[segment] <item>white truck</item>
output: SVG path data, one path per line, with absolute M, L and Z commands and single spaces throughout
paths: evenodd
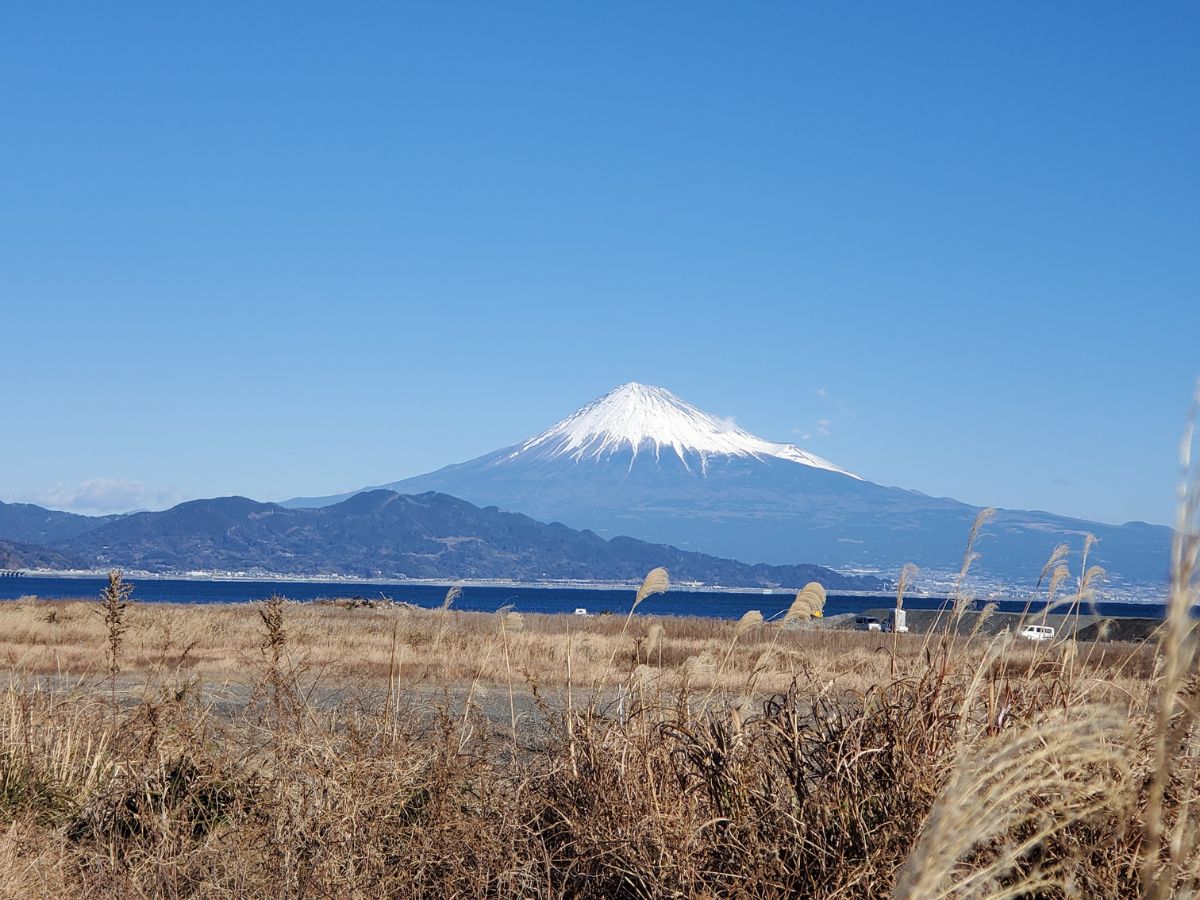
M 1021 637 L 1029 640 L 1038 641 L 1052 640 L 1055 635 L 1055 628 L 1043 625 L 1027 625 L 1020 633 Z

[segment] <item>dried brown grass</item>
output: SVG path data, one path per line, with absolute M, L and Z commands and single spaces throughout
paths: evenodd
M 104 629 L 86 604 L 23 602 L 0 606 L 0 632 L 12 674 L 0 710 L 0 890 L 10 896 L 778 896 L 873 896 L 980 895 L 1026 881 L 1053 895 L 1067 870 L 1031 862 L 1029 842 L 1104 857 L 1070 876 L 1103 889 L 1137 890 L 1135 851 L 1112 799 L 1138 770 L 1122 753 L 1143 739 L 1154 650 L 1107 644 L 1079 668 L 1005 666 L 1032 649 L 975 638 L 927 651 L 920 636 L 876 634 L 770 626 L 752 615 L 739 621 L 563 617 L 325 606 L 275 602 L 202 608 L 140 603 L 128 609 L 119 721 L 112 722 Z M 1076 758 L 1076 746 L 1100 735 L 1118 749 L 1089 761 Z M 1039 744 L 1045 735 L 1079 734 L 1075 743 Z M 974 839 L 961 825 L 982 820 L 992 827 Z M 976 808 L 956 806 L 965 794 L 977 797 Z
M 290 666 L 334 686 L 373 689 L 395 683 L 462 686 L 477 683 L 505 688 L 513 675 L 518 683 L 565 689 L 568 679 L 566 662 L 569 634 L 573 686 L 594 687 L 640 665 L 651 667 L 656 678 L 670 678 L 688 659 L 713 659 L 714 669 L 695 674 L 694 690 L 738 691 L 766 651 L 773 657 L 770 671 L 760 674 L 759 692 L 782 692 L 796 677 L 809 685 L 863 691 L 890 675 L 893 642 L 900 671 L 916 671 L 927 663 L 922 635 L 885 635 L 836 629 L 781 629 L 750 614 L 738 621 L 676 617 L 580 617 L 527 614 L 502 620 L 495 614 L 407 607 L 347 609 L 339 606 L 277 600 L 267 604 L 134 604 L 126 612 L 121 678 L 126 686 L 168 672 L 214 684 L 252 685 L 264 677 L 273 685 Z M 52 677 L 64 672 L 93 681 L 110 674 L 105 631 L 90 601 L 39 601 L 33 598 L 0 604 L 0 665 L 11 674 Z M 1099 646 L 1097 668 L 1116 683 L 1132 689 L 1153 649 L 1114 643 Z M 983 659 L 987 644 L 981 637 L 960 648 L 962 665 Z M 1012 649 L 1012 661 L 1030 661 L 1039 648 L 1023 644 Z M 510 623 L 501 641 L 500 621 Z

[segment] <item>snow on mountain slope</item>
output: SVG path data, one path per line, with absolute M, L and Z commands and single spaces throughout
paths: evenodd
M 774 457 L 856 478 L 860 478 L 822 458 L 792 445 L 766 441 L 698 409 L 663 388 L 630 382 L 595 400 L 545 431 L 518 446 L 507 458 L 560 459 L 599 459 L 623 451 L 631 452 L 634 460 L 641 452 L 652 452 L 659 461 L 663 452 L 673 452 L 685 467 L 689 467 L 689 456 L 698 457 L 702 471 L 706 471 L 709 456 L 726 456 L 762 458 Z

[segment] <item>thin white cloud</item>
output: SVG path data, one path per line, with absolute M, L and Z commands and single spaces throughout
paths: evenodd
M 175 489 L 149 488 L 140 481 L 118 478 L 101 477 L 86 480 L 76 485 L 57 484 L 28 492 L 19 498 L 23 501 L 54 509 L 86 513 L 102 513 L 124 512 L 140 509 L 163 509 L 179 502 L 183 498 Z
M 737 425 L 734 416 L 715 416 L 715 420 L 723 432 L 729 432 L 736 431 L 738 426 Z
M 810 424 L 796 426 L 792 429 L 792 433 L 799 436 L 802 441 L 810 441 L 816 438 L 828 437 L 832 435 L 833 427 L 836 421 L 843 418 L 852 418 L 856 415 L 843 401 L 832 396 L 827 386 L 820 386 L 813 392 L 822 401 L 819 405 L 826 410 L 831 406 L 835 407 L 832 412 Z

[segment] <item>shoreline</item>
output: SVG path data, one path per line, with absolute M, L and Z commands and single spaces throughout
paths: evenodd
M 352 587 L 357 586 L 408 588 L 452 587 L 550 591 L 554 590 L 595 591 L 637 590 L 641 578 L 612 581 L 581 579 L 551 579 L 534 581 L 494 578 L 433 578 L 363 577 L 340 575 L 298 575 L 294 574 L 190 571 L 181 574 L 122 569 L 124 576 L 130 581 L 230 584 L 290 584 Z M 1097 602 L 1101 604 L 1125 604 L 1143 606 L 1163 606 L 1166 602 L 1166 589 L 1156 585 L 1109 584 Z M 672 591 L 705 594 L 728 594 L 781 597 L 794 595 L 800 586 L 786 587 L 737 586 L 672 580 Z M 1030 586 L 997 582 L 985 579 L 972 587 L 978 602 L 1026 603 Z M 109 569 L 77 570 L 21 569 L 16 576 L 0 581 L 19 584 L 26 579 L 94 580 L 107 577 Z M 941 572 L 929 571 L 923 574 L 935 582 L 923 590 L 910 589 L 904 594 L 907 600 L 926 602 L 947 601 L 953 595 Z M 894 596 L 894 588 L 870 590 L 826 588 L 841 597 L 886 599 Z M 852 572 L 843 574 L 859 575 L 879 573 Z
M 306 584 L 412 586 L 417 587 L 478 587 L 526 589 L 613 590 L 636 589 L 641 583 L 641 578 L 623 581 L 565 580 L 525 581 L 505 579 L 437 579 L 377 578 L 348 576 L 218 573 L 159 573 L 122 569 L 123 576 L 129 581 L 172 581 L 236 583 L 271 583 L 276 582 Z M 701 593 L 744 593 L 754 595 L 795 595 L 797 588 L 763 588 L 680 581 L 671 583 L 672 590 Z M 15 579 L 28 578 L 97 579 L 107 577 L 109 570 L 49 570 L 23 569 Z M 888 591 L 874 590 L 837 589 L 838 595 L 870 597 L 890 595 Z M 944 599 L 943 595 L 911 593 L 910 597 L 921 599 Z

